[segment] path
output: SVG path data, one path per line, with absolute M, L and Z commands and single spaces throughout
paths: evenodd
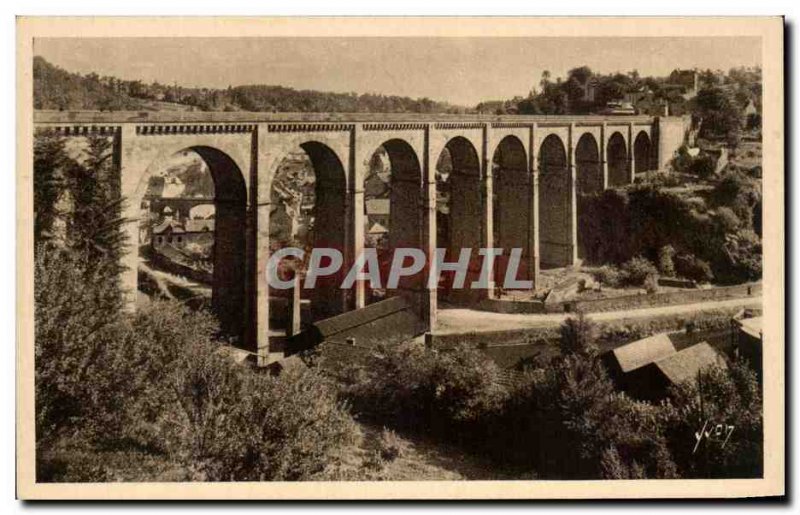
M 567 313 L 545 314 L 505 314 L 464 309 L 446 309 L 438 311 L 435 334 L 455 334 L 459 333 L 522 329 L 542 327 L 558 324 L 574 314 Z M 634 319 L 665 315 L 690 314 L 708 310 L 752 306 L 761 304 L 761 296 L 752 296 L 718 301 L 706 301 L 698 303 L 663 306 L 617 311 L 600 312 L 586 314 L 596 321 L 604 321 L 622 319 Z
M 161 293 L 168 298 L 180 300 L 184 301 L 190 298 L 211 298 L 211 288 L 201 283 L 154 268 L 150 262 L 144 259 L 140 259 L 138 265 L 139 271 L 144 273 L 153 279 Z M 175 291 L 186 292 L 176 297 Z

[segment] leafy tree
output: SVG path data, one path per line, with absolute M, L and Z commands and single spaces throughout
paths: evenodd
M 521 437 L 514 443 L 514 460 L 532 467 L 544 477 L 572 479 L 650 477 L 667 478 L 676 477 L 675 467 L 657 423 L 656 408 L 649 404 L 636 402 L 616 391 L 597 355 L 593 342 L 587 341 L 583 351 L 573 352 L 574 334 L 584 332 L 576 329 L 584 325 L 585 321 L 570 319 L 561 328 L 567 328 L 562 339 L 562 348 L 567 352 L 555 358 L 546 368 L 529 373 L 510 395 L 503 424 Z
M 708 87 L 699 91 L 695 100 L 698 114 L 701 118 L 700 135 L 708 138 L 731 137 L 738 140 L 739 133 L 741 126 L 741 117 L 740 110 L 732 96 L 727 90 L 719 87 Z
M 568 80 L 575 78 L 580 84 L 584 84 L 594 75 L 590 67 L 584 65 L 584 66 L 577 67 L 569 70 L 568 75 Z
M 676 273 L 673 259 L 675 255 L 675 249 L 670 245 L 665 245 L 659 249 L 658 264 L 658 270 L 661 275 L 668 277 L 674 277 Z
M 670 448 L 683 477 L 730 478 L 761 477 L 763 468 L 763 431 L 761 391 L 754 372 L 742 361 L 736 361 L 727 368 L 711 367 L 702 371 L 696 381 L 692 380 L 678 386 L 674 389 L 671 402 L 665 408 L 661 418 L 665 425 Z M 698 442 L 695 433 L 704 429 L 711 431 Z
M 596 335 L 596 327 L 593 321 L 581 312 L 575 317 L 570 317 L 561 324 L 560 329 L 560 343 L 559 347 L 562 354 L 567 355 L 575 353 L 592 355 L 597 352 L 594 342 Z

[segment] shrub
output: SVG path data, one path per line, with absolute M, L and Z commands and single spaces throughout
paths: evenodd
M 35 372 L 37 444 L 76 431 L 83 420 L 94 420 L 100 408 L 100 398 L 105 392 L 107 384 L 96 384 L 96 379 L 106 376 L 106 356 L 117 349 L 122 322 L 116 301 L 106 302 L 107 298 L 116 299 L 118 293 L 114 284 L 107 283 L 105 274 L 93 269 L 85 269 L 81 260 L 65 249 L 47 245 L 41 245 L 36 248 L 34 266 Z
M 592 274 L 597 281 L 604 285 L 611 287 L 619 287 L 621 280 L 621 275 L 619 270 L 615 267 L 611 265 L 605 265 L 593 270 Z
M 727 234 L 716 267 L 718 271 L 717 278 L 723 283 L 736 283 L 759 280 L 762 275 L 762 244 L 760 239 L 754 231 L 747 229 L 743 229 L 731 234 Z
M 513 450 L 504 455 L 504 459 L 536 469 L 541 476 L 563 479 L 595 479 L 603 477 L 639 477 L 662 478 L 676 477 L 675 466 L 666 447 L 666 442 L 655 421 L 653 406 L 631 400 L 623 394 L 615 393 L 614 387 L 596 356 L 592 354 L 571 353 L 557 358 L 546 368 L 527 374 L 525 380 L 518 384 L 510 398 L 501 424 L 515 439 L 512 443 Z
M 378 439 L 376 439 L 376 449 L 382 460 L 386 462 L 391 462 L 403 456 L 406 449 L 406 443 L 392 430 L 384 427 L 381 432 Z
M 690 254 L 678 254 L 675 259 L 675 265 L 676 271 L 679 276 L 699 282 L 708 282 L 712 280 L 714 276 L 708 263 Z
M 246 481 L 285 480 L 290 481 L 325 478 L 327 473 L 341 465 L 344 450 L 356 443 L 361 435 L 346 408 L 337 398 L 335 389 L 314 370 L 292 370 L 273 377 L 252 372 L 242 373 L 229 358 L 223 358 L 206 348 L 205 357 L 207 365 L 196 367 L 197 373 L 190 375 L 178 385 L 182 392 L 181 417 L 188 428 L 189 438 L 183 438 L 188 463 L 201 463 L 201 469 L 208 480 Z
M 721 207 L 717 208 L 713 217 L 713 222 L 716 227 L 717 234 L 735 233 L 742 224 L 739 219 L 732 209 L 722 205 Z
M 155 301 L 129 319 L 117 320 L 100 345 L 87 348 L 93 355 L 83 375 L 67 374 L 62 383 L 76 386 L 59 389 L 54 396 L 48 389 L 42 397 L 49 405 L 58 400 L 69 408 L 70 417 L 60 423 L 72 433 L 81 433 L 79 452 L 51 453 L 61 439 L 51 439 L 40 446 L 43 458 L 51 460 L 40 464 L 41 477 L 58 477 L 64 480 L 132 474 L 129 470 L 113 471 L 120 463 L 90 472 L 62 461 L 107 449 L 134 449 L 182 471 L 186 480 L 295 480 L 322 477 L 341 460 L 342 451 L 358 439 L 358 431 L 346 407 L 338 400 L 336 390 L 314 371 L 288 372 L 276 378 L 258 374 L 233 361 L 228 347 L 215 340 L 217 322 L 206 312 L 195 312 L 174 301 Z M 42 354 L 53 360 L 47 367 L 36 367 L 43 372 L 69 370 L 68 364 L 76 361 L 69 352 L 60 357 L 49 350 Z M 44 419 L 54 419 L 52 409 L 40 409 Z M 40 381 L 41 388 L 52 388 L 52 383 Z M 61 320 L 69 328 L 76 319 Z M 153 480 L 151 476 L 130 478 L 138 480 Z
M 702 153 L 693 159 L 689 168 L 689 172 L 702 179 L 706 179 L 710 177 L 714 174 L 716 166 L 716 160 L 709 154 Z
M 361 374 L 356 375 L 356 381 L 345 388 L 345 392 L 353 402 L 355 408 L 368 416 L 423 432 L 438 434 L 447 434 L 457 438 L 464 436 L 459 434 L 459 428 L 471 424 L 479 424 L 481 420 L 499 407 L 506 394 L 505 388 L 499 383 L 500 371 L 495 363 L 480 351 L 463 344 L 451 350 L 436 351 L 417 344 L 406 344 L 372 355 Z M 469 432 L 471 437 L 476 437 L 478 432 L 473 425 Z
M 559 347 L 562 354 L 566 355 L 574 353 L 594 354 L 597 350 L 594 344 L 596 333 L 596 327 L 593 321 L 580 312 L 577 317 L 569 317 L 560 325 L 560 336 Z
M 659 290 L 658 278 L 654 275 L 648 275 L 644 281 L 643 286 L 648 294 L 653 294 L 658 292 Z
M 679 173 L 672 173 L 663 171 L 659 171 L 654 173 L 650 173 L 640 182 L 664 188 L 674 187 L 682 185 L 684 181 Z
M 686 145 L 682 145 L 678 150 L 677 155 L 673 158 L 672 162 L 672 166 L 674 170 L 681 173 L 688 173 L 692 163 L 692 158 L 690 154 Z
M 711 367 L 703 371 L 697 381 L 689 381 L 674 388 L 671 402 L 664 407 L 661 421 L 667 429 L 668 442 L 683 477 L 701 477 L 730 478 L 761 477 L 763 469 L 763 433 L 761 392 L 755 374 L 742 360 L 731 364 L 727 370 L 719 367 Z M 695 434 L 710 425 L 715 429 L 718 423 L 723 428 L 722 432 L 702 438 L 698 444 Z M 728 438 L 728 429 L 731 425 L 734 429 Z
M 658 264 L 658 272 L 662 275 L 668 277 L 674 277 L 676 272 L 673 259 L 675 255 L 675 249 L 670 245 L 665 245 L 659 249 Z
M 641 256 L 636 256 L 623 264 L 621 268 L 622 282 L 627 285 L 636 286 L 642 286 L 649 276 L 658 276 L 658 271 L 654 265 L 648 260 Z

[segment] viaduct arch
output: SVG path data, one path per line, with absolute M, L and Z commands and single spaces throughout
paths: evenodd
M 579 195 L 629 183 L 645 161 L 652 168 L 663 168 L 682 144 L 687 122 L 681 118 L 637 116 L 509 116 L 376 114 L 37 112 L 33 114 L 35 130 L 54 131 L 70 139 L 99 133 L 114 139 L 114 160 L 119 168 L 121 195 L 130 201 L 123 215 L 131 221 L 126 228 L 136 242 L 138 209 L 148 175 L 165 157 L 187 148 L 199 153 L 215 178 L 219 241 L 215 256 L 214 303 L 228 331 L 242 334 L 242 346 L 265 364 L 283 356 L 270 337 L 270 290 L 265 270 L 271 251 L 270 214 L 274 209 L 273 186 L 280 163 L 290 150 L 301 147 L 313 165 L 315 179 L 313 245 L 341 248 L 347 268 L 365 247 L 365 217 L 364 183 L 371 155 L 382 146 L 390 162 L 389 230 L 391 247 L 418 245 L 428 257 L 427 269 L 437 246 L 448 249 L 450 255 L 461 248 L 499 247 L 503 249 L 522 248 L 524 265 L 520 274 L 536 283 L 540 266 L 569 266 L 578 262 Z M 411 278 L 393 294 L 408 295 L 428 327 L 434 327 L 440 296 L 453 303 L 467 303 L 496 295 L 494 289 L 447 291 L 446 284 L 434 285 Z M 366 306 L 365 285 L 357 281 L 350 292 L 326 287 L 314 291 L 315 316 L 321 317 Z M 125 253 L 123 284 L 133 307 L 137 285 L 137 252 Z M 470 264 L 470 278 L 476 278 L 480 267 L 477 261 Z M 494 276 L 497 280 L 505 263 L 500 262 Z

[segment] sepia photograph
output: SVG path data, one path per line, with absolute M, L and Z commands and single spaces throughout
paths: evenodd
M 743 497 L 784 494 L 783 183 L 783 22 L 782 18 L 511 19 L 384 19 L 22 18 L 17 19 L 18 84 L 17 261 L 18 344 L 17 491 L 22 498 L 295 498 L 409 498 Z

